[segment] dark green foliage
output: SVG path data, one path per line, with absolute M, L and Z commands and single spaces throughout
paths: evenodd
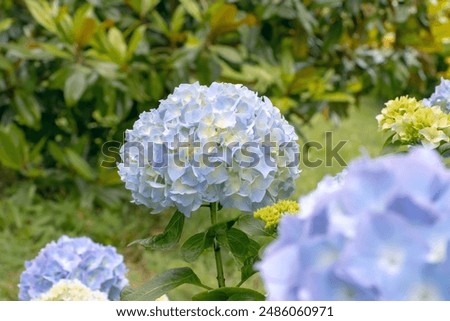
M 372 92 L 392 98 L 407 90 L 411 94 L 424 92 L 427 79 L 435 77 L 438 61 L 441 69 L 445 68 L 439 54 L 420 47 L 433 39 L 428 26 L 427 8 L 419 1 L 405 1 L 396 6 L 385 0 L 258 1 L 251 0 L 229 3 L 225 1 L 199 1 L 119 0 L 98 1 L 61 0 L 58 6 L 47 0 L 4 1 L 0 5 L 0 124 L 2 133 L 14 131 L 15 141 L 1 141 L 0 163 L 26 177 L 51 182 L 56 176 L 58 188 L 78 186 L 81 194 L 87 185 L 112 186 L 119 183 L 115 170 L 99 167 L 104 159 L 117 160 L 117 152 L 101 152 L 103 144 L 108 141 L 121 142 L 125 129 L 130 128 L 141 112 L 153 108 L 180 83 L 198 81 L 206 85 L 215 80 L 242 83 L 270 98 L 298 128 L 319 111 L 327 117 L 335 115 L 345 116 L 349 105 L 354 104 L 359 95 Z M 101 196 L 90 194 L 92 201 L 100 201 Z

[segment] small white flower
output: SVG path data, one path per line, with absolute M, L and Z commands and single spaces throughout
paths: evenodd
M 61 280 L 52 287 L 49 291 L 34 299 L 36 301 L 107 301 L 108 299 L 105 293 L 98 291 L 92 290 L 86 286 L 78 280 Z

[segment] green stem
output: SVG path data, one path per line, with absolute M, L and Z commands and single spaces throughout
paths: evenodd
M 216 264 L 217 272 L 217 279 L 219 288 L 221 287 L 225 287 L 225 280 L 224 276 L 223 265 L 220 246 L 216 238 L 215 237 L 213 245 Z M 217 224 L 217 202 L 216 204 L 215 202 L 210 204 L 211 224 L 213 225 Z

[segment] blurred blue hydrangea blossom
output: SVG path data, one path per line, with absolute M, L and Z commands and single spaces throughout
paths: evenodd
M 123 256 L 117 253 L 116 249 L 111 246 L 106 246 L 95 243 L 87 237 L 71 238 L 63 235 L 58 241 L 49 243 L 41 250 L 36 258 L 25 263 L 26 270 L 21 274 L 19 286 L 19 300 L 29 300 L 36 299 L 48 291 L 61 280 L 77 280 L 92 290 L 96 291 L 100 291 L 106 294 L 109 300 L 118 300 L 123 287 L 128 284 L 125 274 L 127 270 L 123 261 Z
M 118 166 L 120 175 L 125 187 L 131 191 L 135 203 L 144 205 L 152 209 L 154 214 L 168 208 L 175 207 L 187 216 L 205 203 L 218 202 L 224 207 L 237 209 L 248 212 L 288 197 L 294 190 L 294 183 L 299 174 L 298 165 L 295 161 L 299 151 L 295 130 L 284 118 L 278 109 L 274 107 L 267 97 L 258 97 L 256 93 L 241 85 L 221 83 L 213 83 L 208 87 L 196 83 L 179 85 L 167 99 L 161 101 L 158 108 L 141 114 L 131 130 L 126 131 L 126 141 L 121 150 L 122 162 Z M 254 153 L 253 160 L 248 157 L 248 152 Z M 269 150 L 267 144 L 271 144 L 273 148 Z
M 441 83 L 437 86 L 436 87 L 434 93 L 427 99 L 423 99 L 423 101 L 424 105 L 428 107 L 435 106 L 440 106 L 444 111 L 449 112 L 450 112 L 450 80 L 445 79 L 441 77 Z
M 279 237 L 266 249 L 262 260 L 257 266 L 261 273 L 270 300 L 450 300 L 450 181 L 450 171 L 443 164 L 436 152 L 422 149 L 415 149 L 407 154 L 386 156 L 375 159 L 362 158 L 351 163 L 344 177 L 337 182 L 327 178 L 316 191 L 300 199 L 302 210 L 299 215 L 283 217 L 278 230 Z

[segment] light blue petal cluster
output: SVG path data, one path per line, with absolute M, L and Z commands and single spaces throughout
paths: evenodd
M 423 101 L 424 105 L 429 107 L 434 106 L 440 106 L 444 111 L 449 112 L 450 112 L 450 80 L 445 79 L 441 77 L 441 83 L 437 86 L 436 87 L 434 93 L 427 99 L 423 99 Z
M 77 280 L 94 291 L 100 291 L 106 294 L 109 300 L 118 300 L 120 296 L 120 292 L 124 286 L 128 284 L 125 274 L 127 270 L 123 261 L 123 256 L 117 253 L 115 248 L 111 246 L 106 246 L 95 243 L 87 237 L 73 238 L 63 236 L 56 242 L 52 242 L 48 244 L 41 250 L 36 258 L 25 263 L 26 270 L 21 274 L 19 286 L 19 300 L 31 300 L 39 297 L 48 291 L 61 280 Z
M 386 156 L 375 159 L 362 158 L 351 163 L 344 177 L 337 182 L 327 178 L 318 189 L 300 200 L 302 210 L 298 216 L 284 216 L 279 226 L 278 237 L 266 250 L 261 261 L 257 266 L 263 277 L 269 300 L 450 300 L 450 170 L 446 169 L 438 155 L 433 150 L 415 149 L 408 154 Z
M 294 183 L 299 174 L 298 166 L 291 166 L 298 156 L 299 148 L 296 142 L 298 138 L 294 129 L 266 97 L 258 97 L 257 94 L 243 86 L 223 83 L 213 83 L 208 87 L 196 83 L 179 85 L 166 100 L 162 100 L 158 108 L 141 114 L 131 130 L 126 130 L 126 143 L 121 148 L 122 162 L 118 165 L 120 177 L 131 192 L 135 203 L 143 204 L 158 213 L 167 208 L 175 207 L 187 216 L 200 207 L 203 203 L 218 202 L 224 207 L 250 212 L 290 196 L 294 189 Z M 265 138 L 268 134 L 275 147 L 269 150 Z M 259 162 L 253 162 L 254 158 L 247 155 L 249 150 L 259 157 Z M 195 142 L 190 146 L 186 147 L 187 142 Z M 207 166 L 209 161 L 215 166 Z M 130 143 L 140 147 L 131 147 Z M 180 167 L 180 160 L 184 163 Z M 168 161 L 164 163 L 165 156 Z

